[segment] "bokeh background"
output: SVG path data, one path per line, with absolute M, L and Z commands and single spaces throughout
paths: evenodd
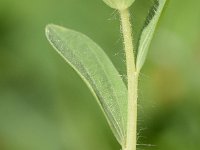
M 4 0 L 0 0 L 0 150 L 119 150 L 120 147 L 113 136 L 105 119 L 95 100 L 83 82 L 78 76 L 57 54 L 49 44 L 45 38 L 44 29 L 47 23 L 53 23 L 77 30 L 86 34 L 98 43 L 105 51 L 111 59 L 125 79 L 125 65 L 123 49 L 118 16 L 117 12 L 109 8 L 100 0 Z M 145 66 L 142 71 L 140 78 L 139 97 L 138 140 L 138 150 L 196 150 L 200 149 L 200 39 L 200 0 L 171 0 L 163 14 L 154 37 Z M 139 34 L 149 8 L 152 4 L 152 0 L 136 0 L 135 4 L 131 7 L 132 21 L 134 29 L 135 43 L 136 45 Z

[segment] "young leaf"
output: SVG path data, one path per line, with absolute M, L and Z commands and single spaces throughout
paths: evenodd
M 55 25 L 48 25 L 46 28 L 46 35 L 48 39 L 51 44 L 57 51 L 66 61 L 79 75 L 87 85 L 100 105 L 114 134 L 120 144 L 123 145 L 125 141 L 126 133 L 127 111 L 127 89 L 118 72 L 110 60 L 101 48 L 94 42 L 86 36 L 78 32 Z
M 139 42 L 138 51 L 138 53 L 136 63 L 136 67 L 138 71 L 140 71 L 145 61 L 150 44 L 151 40 L 152 40 L 155 29 L 161 14 L 163 9 L 165 5 L 167 0 L 154 0 L 154 2 L 153 6 L 150 10 L 144 25 Z
M 120 10 L 122 10 L 126 9 L 132 5 L 135 0 L 103 0 L 106 4 L 112 8 Z

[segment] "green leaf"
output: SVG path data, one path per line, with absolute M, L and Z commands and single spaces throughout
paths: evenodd
M 135 0 L 103 0 L 106 4 L 112 8 L 120 10 L 122 10 L 126 9 L 132 5 Z
M 46 28 L 46 35 L 48 39 L 51 44 L 57 51 L 66 61 L 79 75 L 87 85 L 100 105 L 114 134 L 120 144 L 123 145 L 125 141 L 126 133 L 127 111 L 127 89 L 125 85 L 118 72 L 110 60 L 101 48 L 94 42 L 89 38 L 81 33 L 68 29 L 55 25 L 48 25 Z
M 158 22 L 162 12 L 167 0 L 154 0 L 154 3 L 151 9 L 150 10 L 145 22 L 144 27 L 143 27 L 139 42 L 138 51 L 138 53 L 136 63 L 137 70 L 140 71 L 145 61 L 148 51 L 151 41 L 153 37 L 153 35 L 155 31 L 156 26 Z

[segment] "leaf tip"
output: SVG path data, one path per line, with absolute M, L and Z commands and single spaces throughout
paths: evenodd
M 47 24 L 45 28 L 45 34 L 48 39 L 50 31 L 51 29 L 52 31 L 52 28 L 56 25 L 52 24 Z

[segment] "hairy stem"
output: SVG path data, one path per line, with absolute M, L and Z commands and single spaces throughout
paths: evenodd
M 128 83 L 128 114 L 127 131 L 127 135 L 126 144 L 124 150 L 136 150 L 137 138 L 137 99 L 138 79 L 138 74 L 136 71 L 135 63 L 134 50 L 132 34 L 132 29 L 130 21 L 130 17 L 129 10 L 127 9 L 123 10 L 120 10 L 121 24 L 123 37 L 124 39 L 124 46 L 126 58 L 127 73 Z

